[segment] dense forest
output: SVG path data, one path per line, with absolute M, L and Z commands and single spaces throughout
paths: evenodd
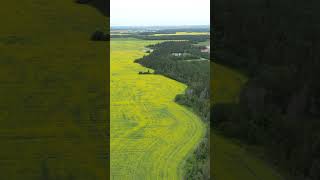
M 319 20 L 320 14 L 317 8 L 319 3 L 315 1 L 292 1 L 284 0 L 278 1 L 262 0 L 250 1 L 219 0 L 214 2 L 214 62 L 238 69 L 250 78 L 241 92 L 239 104 L 216 104 L 212 109 L 212 127 L 219 130 L 225 135 L 238 138 L 248 143 L 265 147 L 267 154 L 275 165 L 280 167 L 290 174 L 288 179 L 305 179 L 316 180 L 320 179 L 320 83 L 318 79 L 320 74 L 319 68 L 320 46 Z
M 164 75 L 168 77 L 184 83 L 188 85 L 188 87 L 185 93 L 176 96 L 176 102 L 191 108 L 207 123 L 209 123 L 210 115 L 210 100 L 209 96 L 210 80 L 210 69 L 209 60 L 204 58 L 209 58 L 209 53 L 200 52 L 203 47 L 196 46 L 189 41 L 169 41 L 146 47 L 153 50 L 151 53 L 135 61 L 147 67 L 155 70 L 155 73 Z M 193 157 L 187 160 L 187 171 L 185 175 L 187 179 L 209 179 L 209 161 L 208 152 L 209 154 L 208 136 L 206 136 L 194 153 Z
M 194 46 L 191 42 L 185 41 L 176 42 L 172 41 L 169 41 L 158 44 L 149 46 L 153 51 L 148 55 L 136 60 L 135 62 L 139 63 L 146 67 L 154 69 L 156 74 L 162 74 L 168 77 L 184 83 L 188 85 L 188 89 L 186 90 L 186 94 L 177 96 L 176 101 L 191 107 L 204 119 L 209 122 L 209 85 L 210 77 L 207 75 L 211 73 L 210 72 L 209 61 L 205 60 L 201 60 L 200 58 L 208 58 L 208 53 L 203 53 L 200 51 L 201 47 Z M 176 53 L 181 53 L 177 55 L 175 55 Z

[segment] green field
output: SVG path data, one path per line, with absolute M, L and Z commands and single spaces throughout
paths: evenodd
M 194 45 L 198 46 L 210 46 L 210 40 L 207 40 L 207 41 L 197 43 L 197 44 Z
M 211 132 L 211 161 L 212 167 L 211 169 L 214 180 L 237 180 L 241 179 L 250 180 L 284 180 L 284 178 L 269 164 L 261 157 L 257 153 L 253 154 L 249 147 L 246 146 L 235 140 L 229 139 L 222 136 L 214 132 Z
M 183 164 L 185 159 L 191 154 L 205 134 L 205 126 L 202 122 L 199 117 L 184 107 L 175 103 L 174 100 L 175 96 L 184 92 L 186 85 L 180 83 L 160 75 L 139 75 L 138 71 L 146 71 L 146 68 L 132 61 L 144 55 L 144 46 L 156 43 L 155 41 L 146 41 L 131 39 L 114 39 L 111 42 L 111 87 L 110 91 L 111 97 L 111 132 L 110 136 L 111 144 L 111 179 L 135 179 L 139 180 L 146 179 L 182 179 L 183 175 Z
M 234 70 L 222 65 L 214 63 L 211 63 L 211 74 L 212 72 L 211 78 L 211 87 L 212 91 L 211 102 L 215 104 L 226 103 L 234 103 L 238 102 L 239 98 L 239 94 L 241 89 L 246 81 L 247 81 L 247 77 L 240 73 Z
M 211 155 L 210 157 L 212 166 L 211 168 L 211 172 L 215 180 L 265 180 L 283 180 L 280 174 L 269 164 L 264 160 L 263 155 L 259 155 L 260 150 L 252 150 L 258 148 L 247 146 L 238 141 L 224 137 L 213 130 L 212 129 L 210 134 L 211 146 Z M 224 66 L 212 62 L 211 67 L 212 78 L 211 85 L 212 92 L 211 101 L 213 104 L 218 103 L 236 103 L 239 99 L 239 94 L 242 87 L 247 80 L 247 77 L 236 71 Z
M 0 140 L 1 144 L 0 157 L 0 179 L 7 180 L 17 180 L 72 179 L 83 180 L 108 179 L 108 160 L 107 149 L 108 145 L 107 126 L 107 76 L 107 47 L 106 42 L 90 42 L 90 35 L 98 28 L 102 29 L 108 27 L 107 18 L 98 11 L 94 6 L 76 4 L 73 0 L 55 0 L 49 1 L 37 0 L 1 1 L 0 18 L 1 22 L 0 35 L 0 80 L 1 84 L 0 93 Z

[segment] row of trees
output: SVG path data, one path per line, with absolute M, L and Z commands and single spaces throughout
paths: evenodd
M 241 70 L 250 77 L 246 85 L 241 91 L 239 104 L 219 104 L 214 106 L 212 110 L 212 126 L 221 130 L 224 134 L 234 137 L 240 138 L 248 143 L 264 146 L 274 163 L 290 172 L 290 179 L 309 179 L 316 180 L 320 179 L 320 82 L 318 78 L 320 74 L 319 68 L 320 46 L 319 20 L 320 14 L 316 8 L 319 3 L 315 1 L 295 1 L 283 0 L 279 1 L 261 0 L 252 1 L 248 0 L 243 1 L 219 0 L 214 3 L 215 14 L 214 19 L 214 58 L 216 62 Z
M 139 34 L 121 35 L 111 35 L 111 38 L 134 38 L 146 40 L 176 40 L 176 41 L 180 40 L 184 40 L 189 41 L 193 43 L 197 43 L 207 41 L 210 37 L 210 35 L 169 35 L 155 36 L 151 35 L 147 32 L 144 34 Z M 153 34 L 152 32 L 151 34 Z

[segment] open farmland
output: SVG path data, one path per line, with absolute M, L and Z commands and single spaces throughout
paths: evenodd
M 91 34 L 98 28 L 108 27 L 107 18 L 93 6 L 76 4 L 73 0 L 55 0 L 51 1 L 35 0 L 22 0 L 18 1 L 3 1 L 0 13 L 0 18 L 2 25 L 0 29 L 0 102 L 0 140 L 1 144 L 0 163 L 1 180 L 29 180 L 62 179 L 90 180 L 103 179 L 108 179 L 108 157 L 107 150 L 108 146 L 107 125 L 107 90 L 106 86 L 108 71 L 106 56 L 107 43 L 90 41 Z M 97 2 L 105 2 L 102 0 L 93 0 Z
M 239 96 L 241 88 L 243 87 L 247 80 L 247 77 L 237 71 L 222 65 L 211 62 L 211 88 L 212 90 L 211 103 L 216 104 L 227 103 L 231 103 L 238 102 L 239 100 Z
M 132 61 L 144 55 L 144 46 L 156 43 L 155 41 L 146 41 L 131 39 L 112 39 L 111 44 L 111 87 L 110 91 L 111 97 L 111 130 L 110 138 L 111 142 L 110 146 L 111 160 L 111 179 L 182 179 L 183 173 L 182 167 L 184 161 L 192 151 L 194 151 L 200 141 L 204 136 L 206 127 L 201 121 L 199 117 L 184 107 L 175 103 L 174 99 L 177 94 L 182 94 L 186 88 L 186 85 L 180 83 L 160 75 L 139 75 L 138 71 L 146 71 L 147 69 Z
M 211 136 L 211 150 L 210 159 L 213 166 L 211 170 L 211 174 L 215 180 L 236 180 L 240 179 L 251 180 L 283 180 L 283 178 L 270 163 L 266 162 L 261 150 L 256 147 L 251 147 L 246 145 L 241 142 L 234 139 L 224 137 L 213 129 L 211 129 L 210 138 Z M 234 103 L 239 101 L 239 94 L 241 89 L 247 81 L 247 77 L 235 70 L 219 64 L 211 63 L 211 87 L 212 91 L 211 102 L 212 104 L 227 103 Z

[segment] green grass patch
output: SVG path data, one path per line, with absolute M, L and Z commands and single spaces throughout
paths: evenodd
M 194 45 L 201 46 L 210 46 L 210 40 L 207 41 L 201 42 L 200 42 Z
M 261 158 L 247 150 L 247 147 L 233 140 L 228 139 L 221 136 L 214 132 L 211 132 L 211 147 L 213 147 L 211 150 L 211 156 L 212 172 L 214 180 L 236 180 L 240 179 L 251 180 L 283 180 L 282 176 L 269 164 Z
M 214 104 L 236 103 L 239 101 L 239 94 L 241 89 L 247 80 L 247 77 L 240 73 L 225 66 L 211 62 L 211 87 L 212 91 L 211 102 Z

